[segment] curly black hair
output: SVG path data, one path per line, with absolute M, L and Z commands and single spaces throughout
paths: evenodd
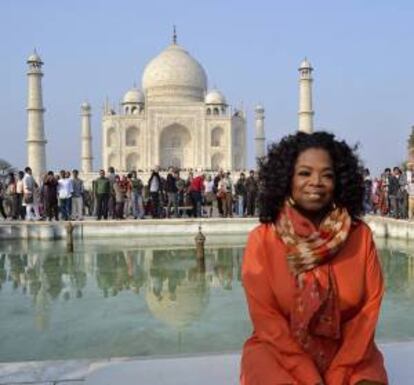
M 300 132 L 282 138 L 280 142 L 269 145 L 267 155 L 258 161 L 259 165 L 259 218 L 261 223 L 270 223 L 275 221 L 284 203 L 291 193 L 291 182 L 293 177 L 295 164 L 299 154 L 310 148 L 320 148 L 326 150 L 330 155 L 334 169 L 335 179 L 334 202 L 339 207 L 345 207 L 353 219 L 359 218 L 363 212 L 363 197 L 364 193 L 363 168 L 356 151 L 358 146 L 352 148 L 344 141 L 335 140 L 335 135 L 321 131 L 310 134 Z

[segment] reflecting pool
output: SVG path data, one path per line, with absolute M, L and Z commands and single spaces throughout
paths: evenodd
M 171 247 L 163 246 L 143 246 L 142 242 L 118 239 L 114 241 L 93 241 L 76 244 L 74 253 L 66 253 L 65 242 L 9 242 L 0 246 L 0 361 L 100 358 L 127 356 L 151 356 L 238 351 L 251 329 L 243 294 L 240 272 L 244 242 L 223 242 L 219 246 L 207 245 L 204 268 L 198 264 L 192 244 Z M 414 254 L 407 243 L 388 243 L 383 240 L 377 240 L 387 286 L 387 291 L 377 335 L 380 341 L 394 341 L 414 339 Z

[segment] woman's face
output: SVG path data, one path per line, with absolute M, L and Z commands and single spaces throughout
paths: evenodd
M 326 150 L 318 148 L 310 148 L 299 154 L 294 169 L 291 189 L 292 193 L 292 197 L 298 208 L 306 212 L 315 214 L 326 208 L 332 203 L 335 186 L 335 177 L 333 167 L 332 160 L 329 154 Z

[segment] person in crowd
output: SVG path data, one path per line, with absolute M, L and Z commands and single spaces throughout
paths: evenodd
M 226 172 L 220 180 L 218 189 L 220 198 L 222 202 L 223 214 L 224 217 L 233 217 L 233 194 L 232 196 L 233 189 L 233 185 L 230 172 Z
M 208 175 L 206 180 L 204 182 L 204 199 L 205 205 L 208 209 L 207 215 L 212 218 L 213 212 L 213 205 L 215 200 L 216 202 L 216 195 L 214 192 L 214 182 L 211 175 Z
M 379 210 L 380 194 L 380 179 L 378 178 L 374 178 L 372 184 L 372 211 L 374 214 L 378 214 Z
M 174 217 L 178 217 L 178 199 L 177 195 L 178 191 L 177 184 L 177 175 L 176 171 L 172 168 L 169 168 L 167 176 L 165 186 L 165 191 L 167 195 L 167 217 L 171 217 L 171 209 L 173 206 L 174 210 Z
M 381 215 L 388 215 L 390 210 L 389 199 L 389 180 L 391 173 L 391 172 L 390 168 L 385 168 L 385 169 L 381 176 L 380 182 L 378 187 L 379 191 L 379 211 Z
M 408 171 L 407 172 L 407 184 L 408 204 L 407 215 L 409 219 L 413 219 L 414 215 L 414 172 L 410 170 Z
M 137 172 L 133 170 L 131 181 L 131 192 L 132 210 L 133 216 L 136 220 L 138 218 L 143 219 L 144 217 L 143 192 L 144 187 L 141 179 L 137 176 Z
M 241 172 L 238 180 L 235 185 L 235 193 L 237 205 L 237 213 L 240 217 L 244 217 L 245 215 L 247 193 L 246 184 L 246 180 L 245 173 Z
M 180 177 L 179 171 L 177 171 L 176 181 L 177 193 L 177 204 L 180 208 L 181 207 L 185 206 L 185 198 L 187 186 L 186 180 Z M 181 217 L 182 213 L 180 210 L 178 213 L 179 217 L 180 215 Z
M 220 169 L 217 175 L 213 178 L 214 184 L 214 190 L 213 190 L 216 195 L 217 199 L 217 207 L 219 215 L 219 216 L 223 216 L 223 201 L 222 196 L 223 192 L 219 192 L 219 186 L 220 182 L 224 177 L 224 173 L 223 169 Z
M 8 197 L 11 203 L 11 218 L 15 220 L 19 219 L 19 207 L 17 189 L 17 181 L 13 172 L 8 173 L 8 180 L 6 186 L 6 194 Z
M 399 175 L 399 171 L 398 167 L 394 167 L 393 172 L 389 174 L 388 179 L 388 191 L 389 205 L 390 209 L 389 211 L 389 215 L 394 218 L 398 218 L 399 210 L 400 212 L 399 203 L 399 180 L 398 182 Z
M 157 164 L 154 168 L 148 181 L 149 191 L 150 196 L 152 205 L 152 218 L 160 218 L 161 214 L 160 199 L 160 195 L 162 187 L 160 175 L 159 172 L 160 168 Z
M 374 341 L 375 331 L 384 290 L 383 276 L 371 230 L 362 220 L 364 191 L 362 169 L 356 154 L 345 142 L 336 140 L 334 135 L 323 132 L 308 133 L 298 132 L 270 146 L 267 156 L 260 160 L 259 180 L 260 225 L 249 234 L 242 265 L 242 279 L 253 327 L 253 334 L 244 345 L 241 363 L 241 385 L 259 384 L 348 385 L 387 385 L 388 381 L 382 355 Z
M 405 172 L 401 172 L 401 174 L 399 180 L 400 189 L 401 209 L 401 218 L 404 219 L 408 219 L 409 201 L 409 178 L 411 178 L 411 173 L 407 171 Z
M 101 220 L 102 218 L 107 219 L 108 217 L 108 203 L 111 192 L 111 183 L 109 179 L 105 176 L 105 172 L 102 168 L 99 172 L 99 177 L 94 181 L 93 186 L 94 189 L 93 192 L 96 198 L 96 210 L 97 220 Z
M 113 184 L 113 188 L 115 195 L 115 218 L 119 220 L 125 219 L 124 218 L 124 205 L 126 197 L 128 185 L 126 178 L 124 177 L 121 178 L 118 174 L 115 178 L 115 183 Z
M 75 220 L 83 220 L 83 212 L 84 192 L 85 192 L 83 180 L 79 178 L 79 172 L 76 168 L 72 172 L 72 182 L 73 190 L 71 198 L 72 202 L 72 218 Z
M 193 209 L 192 212 L 192 216 L 195 217 L 202 217 L 202 197 L 204 189 L 204 186 L 205 174 L 201 174 L 201 175 L 194 177 L 191 181 L 189 188 L 189 192 L 192 204 Z
M 370 169 L 366 168 L 364 170 L 364 197 L 363 201 L 364 209 L 364 213 L 367 214 L 371 213 L 373 211 L 372 196 L 372 181 L 370 173 Z
M 23 183 L 23 204 L 26 209 L 26 217 L 25 215 L 26 220 L 39 220 L 40 218 L 38 210 L 35 216 L 34 211 L 34 196 L 35 188 L 38 187 L 36 181 L 32 175 L 32 171 L 30 167 L 26 167 L 24 176 L 22 181 Z
M 54 218 L 57 222 L 59 220 L 58 199 L 58 181 L 55 177 L 53 171 L 48 171 L 44 179 L 43 184 L 43 193 L 42 191 L 43 199 L 43 203 L 45 210 L 45 214 L 46 218 L 50 221 Z
M 67 221 L 70 219 L 71 211 L 71 199 L 73 191 L 73 185 L 72 181 L 68 176 L 67 172 L 64 170 L 60 170 L 60 177 L 58 181 L 58 191 L 59 205 L 61 217 L 62 220 Z
M 132 181 L 131 183 L 132 177 L 132 173 L 128 173 L 126 177 L 121 178 L 126 188 L 125 198 L 124 207 L 124 215 L 127 220 L 129 217 L 132 213 Z
M 407 180 L 406 176 L 399 167 L 393 167 L 393 174 L 398 182 L 398 186 L 397 191 L 395 197 L 395 205 L 396 207 L 395 212 L 395 217 L 399 219 L 407 219 L 407 204 L 408 200 L 407 193 Z
M 35 217 L 36 220 L 43 220 L 44 218 L 44 210 L 41 190 L 42 186 L 37 183 L 35 183 L 33 194 L 33 210 Z M 40 181 L 42 181 L 42 177 L 44 177 L 44 175 L 40 177 Z
M 18 219 L 20 219 L 24 220 L 26 216 L 26 209 L 24 205 L 23 207 L 24 191 L 24 186 L 23 181 L 24 175 L 25 175 L 23 171 L 18 171 L 17 179 L 16 184 L 17 201 L 17 205 Z
M 250 170 L 249 175 L 246 179 L 246 210 L 247 216 L 254 216 L 255 214 L 256 208 L 256 204 L 258 189 L 258 184 L 255 176 L 255 172 L 254 170 Z
M 108 200 L 107 205 L 108 214 L 110 218 L 114 219 L 116 218 L 115 207 L 115 195 L 114 191 L 113 186 L 115 182 L 116 175 L 114 167 L 110 166 L 109 168 L 108 166 L 108 175 L 107 177 L 110 182 L 110 187 L 109 196 Z
M 5 192 L 5 188 L 3 182 L 0 181 L 0 214 L 3 218 L 5 221 L 7 218 L 7 216 L 5 212 L 3 203 L 4 201 Z

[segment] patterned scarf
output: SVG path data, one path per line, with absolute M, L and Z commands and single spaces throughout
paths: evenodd
M 301 215 L 287 202 L 281 211 L 275 225 L 276 230 L 286 247 L 288 265 L 295 278 L 296 284 L 295 297 L 290 316 L 290 327 L 292 334 L 306 352 L 311 355 L 319 370 L 324 373 L 329 366 L 338 349 L 340 337 L 340 315 L 336 284 L 331 265 L 327 262 L 337 253 L 348 237 L 351 225 L 351 218 L 346 209 L 340 208 L 333 209 L 322 221 L 318 229 L 308 220 Z

